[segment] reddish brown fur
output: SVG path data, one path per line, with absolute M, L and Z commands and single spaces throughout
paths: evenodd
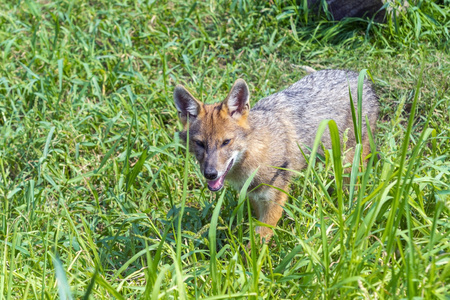
M 287 190 L 290 182 L 284 177 L 275 178 L 278 171 L 273 166 L 277 164 L 273 159 L 273 154 L 278 150 L 273 142 L 273 135 L 269 128 L 261 127 L 257 130 L 251 129 L 248 120 L 248 110 L 244 111 L 239 118 L 233 118 L 230 114 L 227 104 L 227 98 L 221 103 L 209 104 L 199 104 L 199 109 L 197 117 L 193 119 L 189 127 L 190 141 L 190 149 L 195 155 L 203 173 L 205 168 L 205 162 L 208 158 L 207 152 L 197 145 L 195 141 L 203 141 L 207 147 L 217 147 L 217 154 L 216 168 L 222 170 L 226 168 L 229 157 L 233 151 L 239 151 L 243 153 L 228 174 L 226 179 L 239 191 L 250 175 L 259 167 L 259 170 L 249 190 L 255 189 L 259 182 L 267 183 L 282 190 Z M 272 226 L 276 225 L 282 214 L 284 205 L 287 198 L 286 194 L 267 186 L 261 186 L 249 194 L 252 206 L 258 219 L 262 222 Z M 295 129 L 290 123 L 283 122 L 286 128 L 284 138 L 290 146 L 286 147 L 289 152 L 288 156 L 297 156 L 298 147 L 296 142 Z M 263 239 L 272 236 L 272 230 L 267 227 L 257 227 L 256 230 Z M 226 147 L 220 147 L 219 143 L 227 139 L 232 140 Z M 188 128 L 186 123 L 181 136 L 185 141 Z M 294 163 L 292 167 L 299 167 L 299 163 Z

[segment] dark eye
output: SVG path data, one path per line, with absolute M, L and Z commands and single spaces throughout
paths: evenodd
M 202 147 L 200 148 L 204 148 L 204 143 L 201 141 L 196 140 L 195 142 L 197 146 Z
M 222 145 L 223 146 L 225 146 L 229 144 L 231 140 L 230 139 L 226 139 L 226 141 L 225 139 Z

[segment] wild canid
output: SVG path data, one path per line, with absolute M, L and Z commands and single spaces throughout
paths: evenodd
M 356 146 L 349 97 L 349 86 L 353 95 L 357 95 L 357 84 L 358 74 L 352 71 L 336 70 L 323 70 L 312 73 L 284 90 L 262 99 L 250 110 L 249 93 L 248 85 L 241 78 L 235 82 L 226 98 L 220 103 L 204 104 L 195 99 L 181 84 L 174 89 L 174 99 L 179 118 L 184 126 L 184 130 L 180 132 L 180 138 L 186 143 L 189 128 L 189 150 L 194 154 L 207 181 L 208 188 L 212 191 L 220 191 L 226 179 L 238 192 L 252 173 L 259 168 L 250 186 L 248 195 L 257 219 L 275 227 L 282 214 L 287 195 L 273 187 L 287 191 L 293 173 L 283 169 L 300 170 L 306 166 L 306 162 L 300 150 L 299 145 L 305 152 L 312 147 L 319 123 L 325 119 L 333 119 L 336 123 L 341 135 L 349 128 L 347 148 Z M 363 128 L 366 128 L 365 116 L 367 115 L 371 129 L 375 128 L 379 107 L 378 99 L 369 81 L 365 80 L 363 88 L 363 100 L 362 104 Z M 256 231 L 262 238 L 269 239 L 273 233 L 269 227 L 256 227 Z M 362 138 L 363 144 L 363 158 L 368 155 L 370 148 L 367 133 L 363 130 Z M 325 148 L 331 148 L 330 135 L 325 133 L 322 139 Z M 350 163 L 353 159 L 354 151 L 350 150 L 346 154 L 345 161 Z

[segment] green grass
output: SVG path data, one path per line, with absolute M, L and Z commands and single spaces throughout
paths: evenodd
M 450 292 L 450 140 L 450 80 L 450 5 L 449 1 L 410 1 L 410 7 L 389 18 L 387 24 L 376 24 L 368 20 L 348 19 L 338 23 L 317 16 L 290 1 L 211 1 L 207 2 L 163 1 L 31 1 L 0 1 L 0 241 L 0 299 L 222 299 L 227 298 L 264 299 L 384 299 L 401 298 L 448 299 Z M 361 170 L 354 166 L 348 187 L 343 190 L 339 147 L 319 159 L 306 170 L 301 171 L 291 186 L 290 198 L 271 245 L 254 245 L 250 254 L 244 246 L 255 238 L 252 229 L 258 222 L 251 218 L 245 191 L 240 194 L 228 188 L 216 194 L 209 193 L 194 159 L 188 156 L 174 133 L 180 129 L 171 93 L 177 82 L 186 85 L 202 101 L 211 102 L 223 99 L 236 78 L 244 78 L 251 88 L 252 102 L 290 85 L 305 75 L 302 65 L 318 68 L 370 69 L 380 96 L 381 112 L 373 140 L 376 153 Z

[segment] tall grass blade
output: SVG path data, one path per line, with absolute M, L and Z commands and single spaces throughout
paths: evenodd
M 134 183 L 136 178 L 141 171 L 145 162 L 148 153 L 148 149 L 145 149 L 142 153 L 138 161 L 133 167 L 131 171 L 128 175 L 128 177 L 126 187 L 126 191 L 130 191 L 129 190 Z
M 89 300 L 89 296 L 90 296 L 94 288 L 95 284 L 95 278 L 97 277 L 98 273 L 98 268 L 96 268 L 95 273 L 94 273 L 86 291 L 82 299 L 85 300 Z
M 210 271 L 212 283 L 212 291 L 214 295 L 218 295 L 219 291 L 218 283 L 222 281 L 220 273 L 217 272 L 216 249 L 216 240 L 218 219 L 225 193 L 225 189 L 221 194 L 214 210 L 211 220 L 210 227 L 208 235 L 209 240 L 210 256 Z
M 229 226 L 229 228 L 232 228 L 232 224 L 235 218 L 237 222 L 236 222 L 239 227 L 238 235 L 238 239 L 240 243 L 243 243 L 243 239 L 242 241 L 243 235 L 242 226 L 240 226 L 243 220 L 243 208 L 244 210 L 243 204 L 244 204 L 247 197 L 247 192 L 250 185 L 257 173 L 259 169 L 259 166 L 249 177 L 244 184 L 239 194 L 238 203 L 236 207 L 233 211 L 230 217 Z
M 365 77 L 368 72 L 368 70 L 366 69 L 362 69 L 364 70 L 361 70 L 358 76 L 357 95 L 357 103 L 358 123 L 358 132 L 357 132 L 359 136 L 358 141 L 359 139 L 359 143 L 362 143 L 362 129 L 363 131 L 362 123 L 363 119 L 362 112 L 363 89 L 364 81 Z
M 58 293 L 61 300 L 69 300 L 73 299 L 69 284 L 67 280 L 66 274 L 63 266 L 58 256 L 57 256 L 52 257 L 52 258 L 55 270 L 56 278 L 57 279 Z
M 409 145 L 410 137 L 411 132 L 414 121 L 415 111 L 420 91 L 422 80 L 424 65 L 422 64 L 419 74 L 418 81 L 416 87 L 415 94 L 413 102 L 407 128 L 404 139 L 402 145 L 400 156 L 399 163 L 398 162 L 400 172 L 398 173 L 397 184 L 395 191 L 395 195 L 393 201 L 393 205 L 385 228 L 393 228 L 395 219 L 399 220 L 402 216 L 397 215 L 397 211 L 401 195 L 401 184 L 405 182 L 402 179 L 403 171 L 403 167 L 405 163 L 408 145 Z M 384 232 L 385 233 L 382 238 L 383 243 L 387 238 L 388 242 L 387 246 L 388 258 L 391 253 L 392 248 L 394 240 L 395 234 L 391 234 L 390 230 Z

